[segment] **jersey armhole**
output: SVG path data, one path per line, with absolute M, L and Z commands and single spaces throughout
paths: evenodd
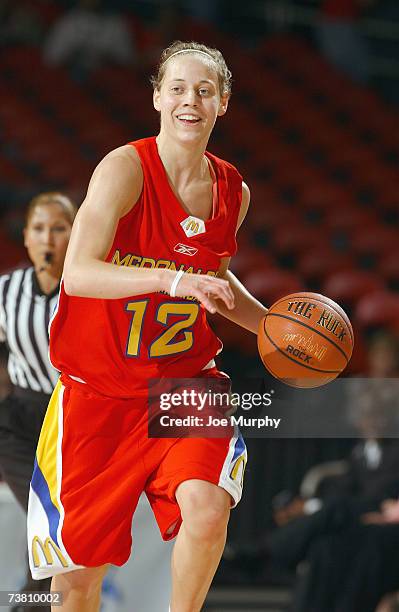
M 142 197 L 143 192 L 144 188 L 144 171 L 142 161 L 139 153 L 136 146 L 135 146 L 134 142 L 128 142 L 127 145 L 133 147 L 136 151 L 141 168 L 143 177 L 142 183 L 141 190 L 136 200 L 132 205 L 130 209 L 123 215 L 119 218 L 119 222 L 120 222 L 126 219 L 132 212 L 136 207 L 136 206 Z

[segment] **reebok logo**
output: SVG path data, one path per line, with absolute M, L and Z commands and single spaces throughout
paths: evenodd
M 181 243 L 175 244 L 174 251 L 185 255 L 191 256 L 194 256 L 198 251 L 198 249 L 194 247 L 188 246 Z

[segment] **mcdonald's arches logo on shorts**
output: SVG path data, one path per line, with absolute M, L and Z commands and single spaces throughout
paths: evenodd
M 246 460 L 245 455 L 240 455 L 235 462 L 233 467 L 230 473 L 230 477 L 235 481 L 239 482 L 241 487 L 243 486 L 243 482 L 245 469 L 246 465 Z
M 183 220 L 180 224 L 187 237 L 191 237 L 195 235 L 201 234 L 206 232 L 205 223 L 203 220 L 193 216 L 190 216 Z
M 46 561 L 47 565 L 54 565 L 54 558 L 53 554 L 55 554 L 62 566 L 63 567 L 68 567 L 68 563 L 58 546 L 54 542 L 49 536 L 45 538 L 44 543 L 38 536 L 34 536 L 32 540 L 31 552 L 32 552 L 33 563 L 35 568 L 40 567 L 41 563 L 40 562 L 39 553 L 38 549 L 40 549 Z

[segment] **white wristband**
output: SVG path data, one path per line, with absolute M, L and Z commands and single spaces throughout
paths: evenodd
M 176 292 L 177 286 L 184 273 L 184 271 L 183 270 L 179 270 L 173 280 L 170 290 L 170 296 L 172 297 L 176 297 Z

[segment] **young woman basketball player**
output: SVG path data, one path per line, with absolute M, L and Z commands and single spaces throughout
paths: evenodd
M 147 384 L 149 378 L 219 376 L 213 360 L 222 345 L 207 324 L 206 311 L 219 312 L 255 334 L 266 311 L 227 269 L 236 248 L 235 233 L 246 215 L 250 192 L 235 167 L 205 151 L 217 117 L 225 114 L 229 102 L 231 75 L 220 52 L 200 44 L 176 42 L 164 51 L 154 83 L 154 108 L 160 113 L 161 125 L 158 136 L 130 143 L 109 153 L 95 170 L 72 232 L 58 308 L 51 324 L 51 360 L 62 373 L 47 412 L 38 446 L 30 496 L 28 535 L 31 570 L 34 577 L 54 576 L 52 589 L 64 592 L 64 605 L 56 610 L 86 612 L 98 610 L 101 582 L 108 564 L 123 565 L 131 554 L 131 518 L 141 491 L 146 491 L 164 540 L 177 536 L 172 562 L 172 612 L 196 612 L 201 608 L 223 551 L 230 508 L 239 502 L 247 450 L 239 433 L 228 439 L 149 439 L 147 433 Z

